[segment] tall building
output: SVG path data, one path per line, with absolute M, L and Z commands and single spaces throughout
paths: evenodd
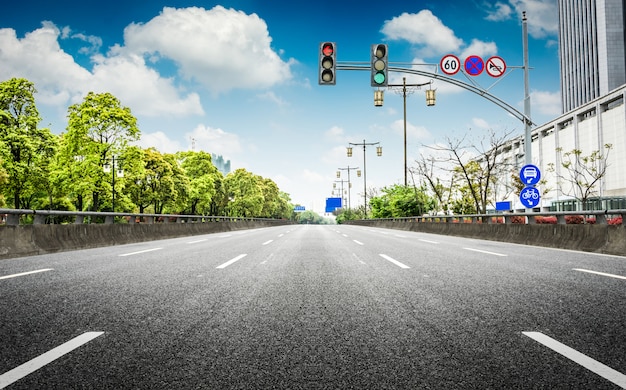
M 626 14 L 626 0 L 586 0 L 582 1 L 566 0 L 558 0 L 560 68 L 561 78 L 562 113 L 566 113 L 610 92 L 626 83 L 626 34 L 624 30 Z

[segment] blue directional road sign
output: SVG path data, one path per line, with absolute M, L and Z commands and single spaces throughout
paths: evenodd
M 531 186 L 536 185 L 540 181 L 541 175 L 539 168 L 536 165 L 529 164 L 522 167 L 520 171 L 520 178 L 522 182 L 525 186 Z
M 538 189 L 534 187 L 525 187 L 520 193 L 520 200 L 523 205 L 527 208 L 532 208 L 537 207 L 540 201 L 540 194 Z

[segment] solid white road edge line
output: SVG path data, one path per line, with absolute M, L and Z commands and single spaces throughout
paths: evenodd
M 217 269 L 221 269 L 225 268 L 248 255 L 246 254 L 242 254 L 238 256 L 216 267 Z
M 7 372 L 1 375 L 0 376 L 0 389 L 4 388 L 48 364 L 62 356 L 98 337 L 105 333 L 103 332 L 87 332 L 43 354 Z
M 469 248 L 462 248 L 464 249 L 481 253 L 487 254 L 504 257 L 508 256 L 509 255 L 499 253 L 491 252 L 477 249 Z
M 410 267 L 384 254 L 379 254 L 379 256 L 380 256 L 386 260 L 387 260 L 400 267 L 400 268 L 409 269 Z
M 135 252 L 122 254 L 118 255 L 120 257 L 130 256 L 133 255 L 145 253 L 155 251 L 163 249 L 161 248 L 151 248 L 153 249 L 149 249 Z
M 623 388 L 626 388 L 626 375 L 619 372 L 557 341 L 539 332 L 523 332 L 521 333 L 531 338 L 558 353 L 564 356 L 600 376 Z
M 42 269 L 38 270 L 26 272 L 25 272 L 9 275 L 0 277 L 0 280 L 23 276 L 38 273 L 45 272 L 53 270 L 54 269 Z
M 606 273 L 595 271 L 583 269 L 574 268 L 573 270 L 581 272 L 589 273 L 598 275 L 610 277 L 619 279 L 623 279 L 626 280 L 626 277 L 618 275 Z

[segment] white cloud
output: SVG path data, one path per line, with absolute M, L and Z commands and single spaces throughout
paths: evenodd
M 406 127 L 407 131 L 407 139 L 410 138 L 421 140 L 430 138 L 431 136 L 426 128 L 422 126 L 416 126 L 407 121 Z M 403 135 L 404 131 L 404 120 L 395 120 L 390 126 L 394 133 Z
M 481 129 L 490 129 L 491 127 L 487 121 L 481 118 L 472 118 L 472 123 L 474 127 Z
M 172 60 L 180 67 L 180 72 L 183 77 L 199 81 L 208 89 L 216 93 L 238 88 L 265 88 L 291 78 L 290 63 L 282 61 L 278 54 L 271 48 L 271 42 L 266 23 L 255 14 L 248 15 L 243 12 L 218 6 L 208 10 L 196 7 L 182 9 L 164 8 L 161 14 L 145 24 L 131 24 L 124 31 L 126 49 L 137 54 L 157 54 Z
M 423 10 L 416 14 L 404 13 L 385 22 L 381 31 L 388 39 L 395 40 L 404 40 L 416 45 L 422 46 L 422 51 L 425 56 L 430 56 L 452 52 L 456 52 L 463 45 L 463 41 L 455 35 L 453 31 L 442 23 L 443 22 L 428 10 Z
M 120 47 L 114 47 L 107 56 L 97 55 L 93 57 L 94 67 L 91 71 L 79 65 L 72 56 L 62 50 L 59 44 L 60 36 L 66 36 L 72 31 L 68 28 L 60 29 L 52 23 L 44 22 L 40 28 L 26 34 L 24 38 L 19 39 L 13 29 L 0 29 L 0 79 L 7 79 L 13 77 L 23 77 L 33 82 L 39 92 L 37 98 L 40 102 L 65 110 L 71 104 L 79 102 L 89 92 L 110 92 L 120 99 L 123 105 L 131 107 L 134 113 L 149 115 L 186 115 L 203 113 L 197 94 L 191 93 L 183 98 L 172 80 L 161 77 L 156 71 L 148 67 L 140 56 L 125 52 Z M 81 39 L 97 44 L 98 40 L 93 37 L 82 36 Z
M 142 133 L 141 138 L 135 144 L 140 147 L 144 149 L 152 147 L 162 153 L 175 153 L 179 151 L 186 150 L 179 142 L 171 140 L 168 135 L 160 131 L 152 133 Z
M 558 117 L 561 113 L 561 99 L 560 92 L 536 91 L 531 91 L 531 112 L 536 110 L 539 113 L 552 117 Z
M 475 39 L 474 39 L 469 46 L 464 49 L 460 56 L 461 63 L 469 56 L 472 55 L 476 55 L 482 58 L 486 58 L 491 56 L 497 54 L 497 45 L 493 42 L 485 42 Z
M 484 5 L 487 10 L 487 15 L 485 18 L 486 20 L 495 21 L 500 21 L 507 20 L 511 19 L 513 11 L 511 6 L 507 3 L 497 2 L 492 6 L 486 1 Z
M 521 21 L 523 12 L 526 12 L 529 35 L 535 38 L 544 38 L 550 36 L 556 36 L 558 33 L 558 23 L 555 21 L 558 20 L 557 0 L 510 0 L 506 2 L 497 2 L 492 6 L 489 2 L 485 2 L 484 6 L 487 11 L 487 15 L 485 19 L 492 21 L 501 21 L 508 20 L 516 16 Z
M 231 133 L 229 133 L 221 129 L 208 127 L 200 124 L 191 132 L 186 134 L 187 137 L 195 140 L 196 149 L 224 156 L 224 158 L 230 159 L 242 152 L 242 147 L 238 135 Z

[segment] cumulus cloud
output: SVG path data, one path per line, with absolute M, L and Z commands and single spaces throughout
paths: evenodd
M 489 3 L 485 3 L 485 8 L 487 11 L 487 15 L 484 19 L 491 21 L 500 21 L 507 20 L 511 19 L 513 13 L 513 9 L 509 4 L 500 2 L 496 2 L 493 6 Z
M 555 22 L 558 18 L 558 14 L 556 0 L 510 0 L 508 1 L 500 1 L 492 5 L 488 2 L 484 2 L 484 7 L 487 11 L 487 15 L 485 19 L 491 21 L 500 21 L 509 20 L 516 16 L 521 20 L 523 12 L 526 12 L 529 35 L 535 38 L 544 38 L 550 36 L 556 36 L 558 33 L 558 26 Z
M 272 40 L 269 35 L 266 23 L 255 14 L 248 15 L 243 12 L 218 6 L 208 10 L 196 7 L 182 9 L 164 8 L 161 14 L 144 24 L 131 24 L 124 31 L 125 49 L 133 53 L 160 56 L 172 60 L 178 65 L 181 75 L 187 79 L 200 81 L 207 89 L 217 93 L 236 88 L 266 88 L 291 77 L 290 63 L 283 61 L 271 47 Z
M 404 40 L 416 45 L 421 46 L 424 55 L 429 56 L 459 51 L 457 50 L 463 45 L 463 41 L 455 35 L 453 31 L 442 23 L 430 10 L 423 10 L 416 14 L 404 13 L 385 22 L 381 31 L 388 39 L 395 40 Z
M 531 94 L 531 100 L 532 110 L 535 111 L 535 110 L 539 113 L 547 115 L 551 117 L 558 117 L 561 113 L 561 99 L 560 92 L 532 91 Z
M 241 143 L 237 134 L 229 133 L 219 128 L 214 128 L 200 124 L 193 130 L 187 134 L 188 137 L 194 139 L 197 149 L 203 150 L 230 158 L 235 155 L 241 153 L 242 149 Z

